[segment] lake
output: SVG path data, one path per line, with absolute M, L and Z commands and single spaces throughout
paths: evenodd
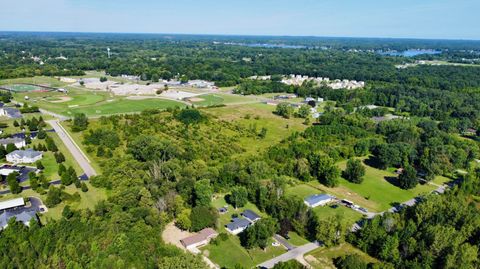
M 380 51 L 379 53 L 382 55 L 395 56 L 410 57 L 414 57 L 420 55 L 431 55 L 440 54 L 443 52 L 438 50 L 434 50 L 428 49 L 429 50 L 423 49 L 410 49 L 401 52 L 397 51 Z

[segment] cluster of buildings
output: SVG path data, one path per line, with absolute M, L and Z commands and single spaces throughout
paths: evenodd
M 306 82 L 313 82 L 319 85 L 325 85 L 333 89 L 356 89 L 365 87 L 365 81 L 347 80 L 346 79 L 342 80 L 337 79 L 335 80 L 330 80 L 330 78 L 316 77 L 312 77 L 300 75 L 291 74 L 287 76 L 283 76 L 281 82 L 287 85 L 292 85 L 299 86 Z M 248 78 L 255 80 L 271 80 L 271 76 L 267 75 L 268 76 L 252 76 Z

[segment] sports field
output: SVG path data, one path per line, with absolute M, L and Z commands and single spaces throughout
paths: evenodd
M 24 92 L 41 91 L 45 91 L 49 90 L 40 86 L 25 84 L 14 84 L 12 85 L 3 85 L 2 87 L 10 90 L 14 92 Z

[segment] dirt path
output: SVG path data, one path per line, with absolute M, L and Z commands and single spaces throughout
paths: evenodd
M 181 243 L 180 240 L 189 236 L 193 235 L 194 234 L 187 231 L 183 231 L 178 228 L 174 225 L 174 222 L 170 222 L 172 223 L 167 224 L 162 234 L 162 239 L 163 239 L 165 243 L 172 244 L 183 250 L 185 250 L 185 249 Z

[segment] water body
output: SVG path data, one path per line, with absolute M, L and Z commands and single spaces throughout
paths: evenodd
M 429 50 L 423 49 L 411 49 L 400 52 L 398 51 L 380 51 L 379 53 L 382 55 L 395 56 L 410 57 L 414 57 L 420 55 L 433 55 L 440 54 L 443 52 L 438 50 L 433 50 L 427 49 Z

